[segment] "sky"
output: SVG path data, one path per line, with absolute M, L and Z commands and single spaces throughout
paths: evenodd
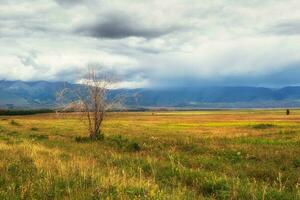
M 23 0 L 0 0 L 0 79 L 32 81 L 40 80 L 77 82 L 83 76 L 88 66 L 95 66 L 118 75 L 122 80 L 119 87 L 161 87 L 214 85 L 231 86 L 257 86 L 280 87 L 290 85 L 300 85 L 300 0 L 294 0 L 179 0 Z

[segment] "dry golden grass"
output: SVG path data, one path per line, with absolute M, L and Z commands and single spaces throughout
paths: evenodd
M 85 137 L 87 133 L 85 125 L 80 122 L 78 115 L 70 114 L 58 117 L 53 114 L 46 114 L 26 116 L 0 117 L 0 199 L 281 199 L 300 199 L 300 111 L 294 110 L 290 116 L 286 116 L 284 110 L 254 111 L 241 111 L 218 111 L 140 112 L 109 113 L 103 127 L 106 138 L 102 141 L 74 141 L 77 136 Z

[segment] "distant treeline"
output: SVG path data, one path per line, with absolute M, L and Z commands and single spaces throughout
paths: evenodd
M 171 107 L 173 108 L 138 108 L 118 109 L 110 110 L 107 112 L 145 112 L 169 111 L 213 111 L 232 110 L 236 110 L 234 109 L 191 109 L 177 108 Z M 0 116 L 4 116 L 23 115 L 31 115 L 36 114 L 51 113 L 55 113 L 55 110 L 49 109 L 28 109 L 20 110 L 22 109 L 17 110 L 13 109 L 0 109 Z M 69 111 L 64 111 L 62 112 L 68 113 L 77 112 L 73 110 L 67 110 Z
M 36 114 L 49 113 L 53 113 L 54 111 L 55 110 L 47 109 L 34 109 L 32 110 L 0 110 L 0 116 L 7 115 L 5 116 L 16 115 L 29 115 Z
M 24 110 L 6 109 L 0 109 L 0 116 L 5 116 L 22 115 L 30 115 L 37 114 L 50 113 L 54 113 L 55 111 L 56 110 L 48 109 L 36 109 Z M 137 109 L 115 110 L 111 110 L 108 112 L 138 112 L 149 111 L 148 109 L 138 108 Z M 63 111 L 66 113 L 70 113 L 75 112 L 77 111 L 67 110 L 69 111 Z

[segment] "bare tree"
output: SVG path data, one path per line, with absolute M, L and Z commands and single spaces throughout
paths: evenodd
M 109 96 L 109 90 L 113 88 L 117 80 L 111 73 L 107 73 L 103 70 L 100 70 L 94 67 L 89 67 L 87 74 L 83 78 L 80 85 L 74 89 L 70 89 L 66 88 L 59 92 L 57 96 L 62 103 L 66 96 L 73 96 L 71 101 L 62 104 L 62 112 L 69 110 L 75 111 L 79 112 L 82 116 L 83 121 L 86 122 L 89 132 L 91 140 L 95 140 L 103 137 L 103 133 L 101 132 L 101 128 L 106 115 L 106 112 L 121 105 L 122 96 L 117 96 L 113 97 Z

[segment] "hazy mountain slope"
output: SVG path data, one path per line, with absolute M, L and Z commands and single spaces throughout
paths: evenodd
M 8 104 L 12 104 L 16 107 L 21 107 L 21 108 L 25 107 L 34 108 L 46 107 L 50 107 L 54 105 L 56 100 L 56 92 L 59 91 L 65 87 L 75 87 L 75 85 L 59 82 L 53 82 L 55 83 L 43 81 L 34 82 L 10 81 L 0 81 L 0 106 L 4 107 Z
M 128 107 L 182 107 L 217 108 L 252 107 L 300 107 L 300 87 L 287 87 L 280 89 L 274 89 L 259 87 L 187 87 L 183 88 L 153 89 L 124 89 L 114 90 L 110 92 L 110 97 L 111 97 L 121 94 L 127 96 L 125 103 Z M 79 86 L 77 85 L 68 83 L 39 81 L 35 82 L 11 81 L 0 81 L 0 107 L 4 108 L 8 107 L 23 108 L 34 108 L 53 107 L 55 104 L 56 92 L 66 87 L 69 88 L 74 88 Z

